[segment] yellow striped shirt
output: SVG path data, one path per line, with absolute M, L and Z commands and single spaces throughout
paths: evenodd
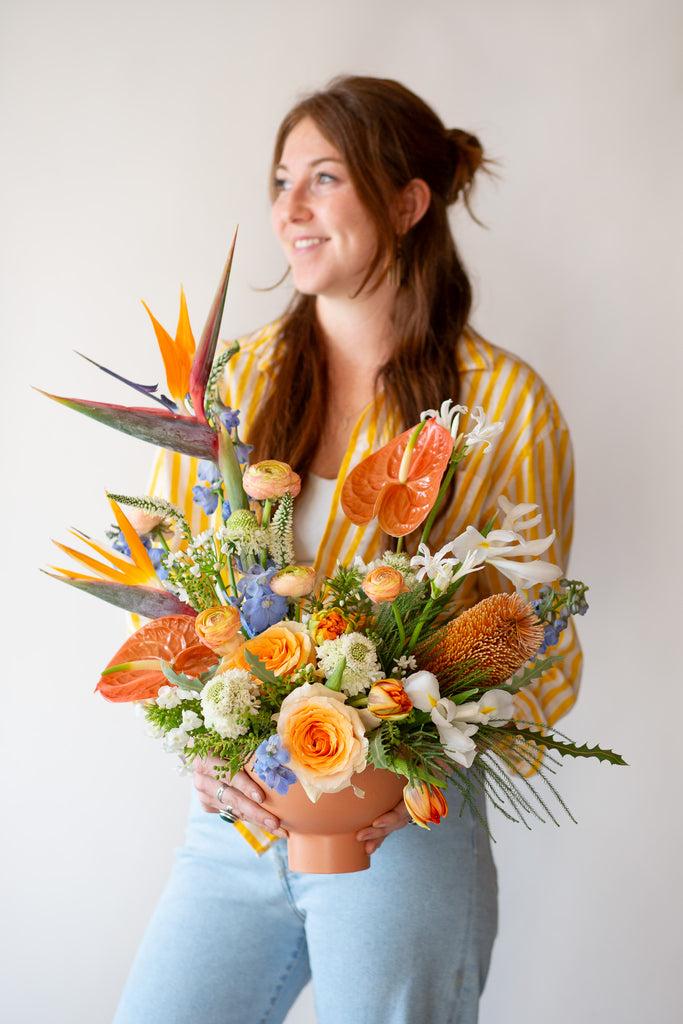
M 459 401 L 468 407 L 483 406 L 489 420 L 505 420 L 505 428 L 486 451 L 482 445 L 471 453 L 457 472 L 453 499 L 429 539 L 433 551 L 471 525 L 481 528 L 496 511 L 496 500 L 502 493 L 513 503 L 530 502 L 538 505 L 544 521 L 527 535 L 533 538 L 555 531 L 555 541 L 545 557 L 567 571 L 573 524 L 573 459 L 569 431 L 554 398 L 540 377 L 522 360 L 493 345 L 468 329 L 458 344 L 456 354 L 460 383 Z M 348 563 L 357 555 L 367 562 L 381 555 L 383 539 L 376 523 L 356 527 L 344 516 L 340 503 L 341 486 L 349 470 L 367 455 L 391 439 L 400 427 L 386 408 L 382 393 L 358 417 L 342 464 L 314 568 L 326 575 L 332 574 L 338 561 Z M 241 411 L 241 436 L 248 441 L 249 427 L 269 385 L 279 326 L 279 320 L 243 340 L 226 370 L 223 398 L 228 405 Z M 581 653 L 572 621 L 552 653 L 562 655 L 562 661 L 515 696 L 518 719 L 551 725 L 569 710 L 577 695 L 581 670 Z M 196 460 L 164 450 L 159 457 L 150 492 L 167 497 L 184 511 L 194 533 L 207 529 L 207 517 L 192 501 L 192 487 L 198 482 Z M 513 590 L 512 584 L 489 565 L 484 570 L 468 575 L 459 595 L 465 605 L 493 593 Z M 247 836 L 256 849 L 264 848 L 259 836 Z

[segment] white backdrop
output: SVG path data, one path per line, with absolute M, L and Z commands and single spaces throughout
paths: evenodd
M 680 0 L 508 0 L 389 2 L 181 0 L 5 0 L 0 11 L 2 324 L 4 542 L 2 547 L 4 690 L 0 727 L 3 789 L 1 1003 L 11 1024 L 109 1022 L 129 964 L 182 836 L 189 787 L 127 707 L 108 705 L 91 693 L 101 668 L 124 636 L 120 613 L 42 576 L 37 568 L 55 559 L 48 536 L 64 540 L 72 524 L 100 537 L 109 520 L 104 488 L 133 494 L 146 486 L 151 449 L 68 412 L 29 391 L 29 383 L 63 394 L 128 402 L 125 391 L 72 354 L 74 348 L 151 384 L 161 368 L 140 296 L 169 328 L 175 327 L 180 283 L 185 285 L 193 324 L 201 327 L 236 223 L 240 239 L 223 331 L 230 337 L 265 322 L 284 305 L 285 293 L 256 291 L 276 281 L 284 266 L 268 227 L 267 172 L 275 124 L 298 94 L 345 70 L 399 78 L 435 105 L 447 123 L 475 130 L 500 163 L 500 181 L 481 185 L 476 207 L 488 230 L 464 221 L 455 225 L 476 286 L 475 324 L 487 337 L 524 355 L 549 380 L 573 429 L 577 459 L 577 525 L 572 572 L 591 581 L 591 614 L 581 623 L 587 661 L 582 698 L 566 724 L 573 736 L 621 749 L 631 767 L 619 770 L 593 762 L 565 764 L 560 785 L 580 824 L 523 829 L 494 818 L 501 892 L 501 927 L 481 1014 L 482 1024 L 599 1021 L 680 1020 L 680 719 L 680 434 L 682 97 L 680 65 L 683 19 Z M 315 1021 L 309 992 L 290 1014 L 290 1024 Z

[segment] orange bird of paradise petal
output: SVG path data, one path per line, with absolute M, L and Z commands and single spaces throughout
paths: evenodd
M 175 340 L 157 320 L 143 301 L 144 306 L 152 322 L 164 365 L 168 388 L 171 396 L 181 409 L 187 409 L 185 399 L 189 389 L 190 374 L 196 346 L 190 325 L 184 292 L 181 287 L 180 311 Z
M 129 637 L 110 660 L 107 669 L 117 665 L 131 666 L 109 675 L 102 675 L 95 689 L 111 702 L 127 702 L 155 698 L 161 687 L 169 682 L 160 667 L 148 664 L 156 660 L 170 663 L 174 670 L 195 677 L 216 664 L 221 658 L 199 642 L 195 630 L 195 617 L 187 615 L 173 615 L 160 618 L 146 624 Z
M 380 528 L 390 536 L 399 537 L 408 534 L 423 522 L 433 506 L 453 448 L 453 440 L 449 432 L 434 419 L 429 419 L 420 433 L 414 448 L 405 481 L 400 480 L 400 471 L 406 449 L 415 428 L 406 431 L 360 462 L 348 475 L 343 486 L 341 500 L 344 513 L 355 525 L 363 525 L 377 517 Z
M 88 576 L 58 567 L 51 567 L 69 578 L 85 580 L 98 578 L 134 586 L 149 586 L 153 588 L 163 589 L 147 551 L 133 527 L 117 503 L 109 499 L 113 511 L 118 525 L 123 534 L 131 552 L 130 559 L 121 556 L 112 549 L 93 541 L 79 531 L 69 531 L 110 563 L 109 565 L 75 549 L 54 541 L 55 545 L 75 560 L 98 573 L 97 577 Z

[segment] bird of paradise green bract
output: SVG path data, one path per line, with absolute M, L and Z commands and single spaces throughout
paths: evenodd
M 63 397 L 40 391 L 53 400 L 113 428 L 142 440 L 196 458 L 219 462 L 219 440 L 216 431 L 208 424 L 204 408 L 204 398 L 215 354 L 228 285 L 235 244 L 234 238 L 217 291 L 189 371 L 188 388 L 194 415 L 174 412 L 167 408 L 157 409 L 124 406 Z M 161 347 L 172 391 L 179 390 L 170 381 L 177 381 L 179 373 L 186 377 L 180 364 L 187 361 L 189 324 L 184 315 L 184 302 L 181 297 L 181 318 L 176 338 L 183 341 L 174 357 L 172 339 L 168 336 L 169 345 Z M 158 338 L 157 323 L 153 320 Z M 138 390 L 146 390 L 133 385 Z

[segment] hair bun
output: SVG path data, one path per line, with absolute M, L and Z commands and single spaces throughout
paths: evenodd
M 485 160 L 483 148 L 477 137 L 472 134 L 457 128 L 446 130 L 446 135 L 453 157 L 453 173 L 451 185 L 447 199 L 448 204 L 454 203 L 461 194 L 467 207 L 469 194 L 474 182 L 474 175 Z

